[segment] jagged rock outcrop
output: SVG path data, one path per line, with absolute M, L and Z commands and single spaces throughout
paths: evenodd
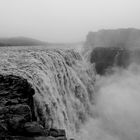
M 109 67 L 117 66 L 122 67 L 127 67 L 130 63 L 135 62 L 140 62 L 138 61 L 140 58 L 139 59 L 140 39 L 140 30 L 136 29 L 128 28 L 130 29 L 126 29 L 108 30 L 101 30 L 97 32 L 90 32 L 87 36 L 87 40 L 86 40 L 84 49 L 83 53 L 87 60 L 88 61 L 92 63 L 95 63 L 95 65 L 97 73 L 102 74 L 104 74 Z
M 33 96 L 35 93 L 34 89 L 32 88 L 31 84 L 29 84 L 27 80 L 21 77 L 20 77 L 13 75 L 0 75 L 0 138 L 7 138 L 11 136 L 19 136 L 17 135 L 26 136 L 36 136 L 45 135 L 45 132 L 43 128 L 38 122 L 33 122 L 37 120 L 36 119 L 34 109 L 34 105 Z M 44 135 L 43 133 L 44 131 Z
M 0 100 L 1 98 L 0 114 L 4 114 L 9 116 L 8 120 L 8 124 L 11 129 L 7 126 L 2 129 L 1 133 L 5 132 L 5 128 L 11 133 L 8 135 L 24 135 L 21 133 L 25 133 L 30 136 L 37 135 L 49 135 L 54 137 L 58 135 L 61 136 L 61 134 L 64 140 L 67 135 L 68 138 L 73 137 L 79 131 L 80 127 L 86 120 L 91 114 L 90 108 L 94 101 L 94 82 L 95 78 L 94 67 L 87 65 L 79 54 L 71 50 L 55 50 L 24 48 L 1 48 L 0 63 Z M 3 121 L 3 116 L 0 115 L 0 121 Z M 65 132 L 62 130 L 66 130 L 66 136 L 63 136 Z M 62 139 L 62 138 L 58 137 L 57 139 Z M 4 123 L 5 121 L 8 119 L 4 119 Z M 18 132 L 19 131 L 23 131 L 23 132 Z M 13 132 L 11 131 L 16 130 Z

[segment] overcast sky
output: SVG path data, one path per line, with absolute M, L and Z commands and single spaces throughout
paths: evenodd
M 125 28 L 129 27 L 140 28 L 140 0 L 0 0 L 0 37 L 4 37 L 23 36 L 31 37 L 50 42 L 69 42 L 84 41 L 86 36 L 89 31 L 95 31 L 99 29 L 118 28 Z

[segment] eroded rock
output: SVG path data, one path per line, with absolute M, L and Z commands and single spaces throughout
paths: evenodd
M 51 128 L 49 131 L 49 135 L 55 137 L 66 137 L 66 133 L 64 129 L 55 129 Z
M 1 136 L 14 135 L 20 135 L 24 133 L 23 131 L 23 127 L 26 122 L 28 122 L 33 121 L 34 117 L 33 119 L 34 114 L 33 111 L 34 110 L 33 106 L 33 102 L 31 102 L 32 97 L 34 94 L 34 92 L 32 86 L 24 79 L 23 78 L 12 75 L 0 75 L 0 138 Z
M 66 135 L 65 130 L 51 128 L 50 130 L 45 129 L 42 125 L 37 122 L 35 118 L 34 109 L 33 97 L 34 93 L 33 89 L 29 83 L 28 84 L 27 80 L 23 79 L 20 77 L 9 75 L 4 76 L 0 75 L 0 99 L 1 103 L 0 110 L 0 139 L 7 140 L 56 140 L 55 137 L 60 140 L 66 140 Z
M 44 127 L 38 123 L 36 122 L 26 122 L 24 125 L 23 129 L 25 130 L 26 135 L 33 136 L 41 136 L 46 134 L 47 136 L 47 132 L 45 133 Z

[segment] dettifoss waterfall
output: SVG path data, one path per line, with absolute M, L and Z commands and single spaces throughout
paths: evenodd
M 140 91 L 140 67 L 134 63 L 125 69 L 121 68 L 114 68 L 112 74 L 100 75 L 96 74 L 94 65 L 88 64 L 84 60 L 79 53 L 69 50 L 53 49 L 55 50 L 43 49 L 35 49 L 31 48 L 25 49 L 18 48 L 14 49 L 5 48 L 1 49 L 0 62 L 0 72 L 1 76 L 0 79 L 3 78 L 6 84 L 6 78 L 10 77 L 11 82 L 7 84 L 13 84 L 12 89 L 16 89 L 18 85 L 14 83 L 15 79 L 21 78 L 29 84 L 34 93 L 31 106 L 31 100 L 29 103 L 32 109 L 30 119 L 27 121 L 37 121 L 46 129 L 52 128 L 65 129 L 68 138 L 72 138 L 76 140 L 140 140 Z M 5 102 L 9 99 L 13 100 L 14 97 L 8 96 L 7 93 L 1 95 L 4 86 L 6 91 L 9 90 L 0 80 L 0 87 L 1 91 L 0 96 L 1 103 L 2 101 L 1 97 L 5 95 Z M 24 89 L 26 87 L 21 80 L 17 80 Z M 16 104 L 17 98 L 11 103 Z M 25 102 L 21 107 L 26 107 Z M 20 100 L 18 96 L 18 101 Z M 26 110 L 28 110 L 27 106 Z
M 0 62 L 0 71 L 1 75 L 6 75 L 4 76 L 13 75 L 18 76 L 23 78 L 27 80 L 35 91 L 33 98 L 34 102 L 34 115 L 37 121 L 43 125 L 45 129 L 52 128 L 56 128 L 65 129 L 68 138 L 75 138 L 76 134 L 80 131 L 81 125 L 85 123 L 92 114 L 91 107 L 94 100 L 94 84 L 95 75 L 92 67 L 90 67 L 84 62 L 82 58 L 79 54 L 75 52 L 70 50 L 66 51 L 59 50 L 31 49 L 7 49 L 3 48 L 5 49 L 1 49 Z

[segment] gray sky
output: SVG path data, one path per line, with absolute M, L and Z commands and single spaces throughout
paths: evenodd
M 140 0 L 0 0 L 0 37 L 4 37 L 23 36 L 31 37 L 50 42 L 73 42 L 85 40 L 86 34 L 87 36 L 88 31 L 95 31 L 99 29 L 118 28 L 125 28 L 129 27 L 140 28 Z

